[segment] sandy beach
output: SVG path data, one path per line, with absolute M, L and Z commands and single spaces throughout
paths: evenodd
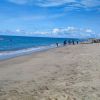
M 100 44 L 80 44 L 78 45 L 74 45 L 63 47 L 56 48 L 41 52 L 35 53 L 29 55 L 23 56 L 18 57 L 3 61 L 0 61 L 0 100 L 100 100 Z

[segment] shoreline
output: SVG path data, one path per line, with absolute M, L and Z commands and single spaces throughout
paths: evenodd
M 0 61 L 1 61 L 14 58 L 22 56 L 29 55 L 33 53 L 36 53 L 45 51 L 51 49 L 56 48 L 56 46 L 44 46 L 35 48 L 34 47 L 32 48 L 28 48 L 19 50 L 9 51 L 0 52 Z M 63 47 L 61 46 L 60 46 L 58 47 Z
M 50 50 L 57 48 L 68 47 L 69 46 L 75 46 L 71 44 L 72 45 L 68 45 L 68 44 L 65 46 L 64 47 L 62 43 L 62 46 L 61 44 L 57 47 L 56 45 L 54 46 L 55 45 L 49 46 L 42 46 L 42 48 L 39 47 L 35 48 L 28 48 L 19 50 L 15 51 L 17 50 L 13 51 L 8 51 L 0 52 L 0 61 L 11 59 L 18 57 L 30 55 L 34 53 L 44 52 Z M 81 45 L 79 44 L 74 44 L 77 45 Z
M 50 48 L 45 48 L 47 49 L 37 51 L 29 52 L 25 54 L 26 53 L 16 56 L 15 54 L 14 57 L 10 57 L 2 59 L 0 59 L 0 63 L 1 62 L 5 61 L 3 62 L 10 60 L 22 58 L 27 57 L 25 58 L 33 56 L 32 57 L 35 55 L 38 55 L 42 53 L 48 52 L 51 51 L 49 52 L 53 51 L 52 52 L 57 49 L 70 47 L 71 46 L 75 46 L 73 45 L 68 45 L 66 46 L 62 46 Z

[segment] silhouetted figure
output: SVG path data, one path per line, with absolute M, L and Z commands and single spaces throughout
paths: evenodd
M 57 42 L 56 44 L 57 48 L 59 45 Z
M 78 40 L 76 43 L 79 44 Z
M 63 43 L 64 46 L 66 46 L 67 42 L 66 43 L 66 39 Z
M 73 45 L 75 45 L 74 39 L 72 42 Z

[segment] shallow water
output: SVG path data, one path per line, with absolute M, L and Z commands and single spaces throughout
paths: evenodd
M 9 58 L 21 55 L 28 54 L 34 52 L 43 50 L 56 47 L 56 43 L 59 43 L 59 45 L 62 45 L 64 40 L 65 40 L 69 41 L 67 40 L 81 41 L 80 39 L 64 38 L 56 38 L 40 37 L 30 37 L 14 36 L 0 36 L 0 60 L 3 59 Z

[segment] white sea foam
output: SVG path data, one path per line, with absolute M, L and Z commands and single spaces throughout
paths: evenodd
M 50 49 L 51 48 L 55 48 L 57 46 L 54 45 L 50 45 L 52 46 L 42 46 L 34 48 L 29 48 L 15 51 L 9 51 L 1 52 L 0 55 L 0 60 L 2 60 L 15 57 L 18 56 L 30 54 L 34 52 L 36 52 Z

